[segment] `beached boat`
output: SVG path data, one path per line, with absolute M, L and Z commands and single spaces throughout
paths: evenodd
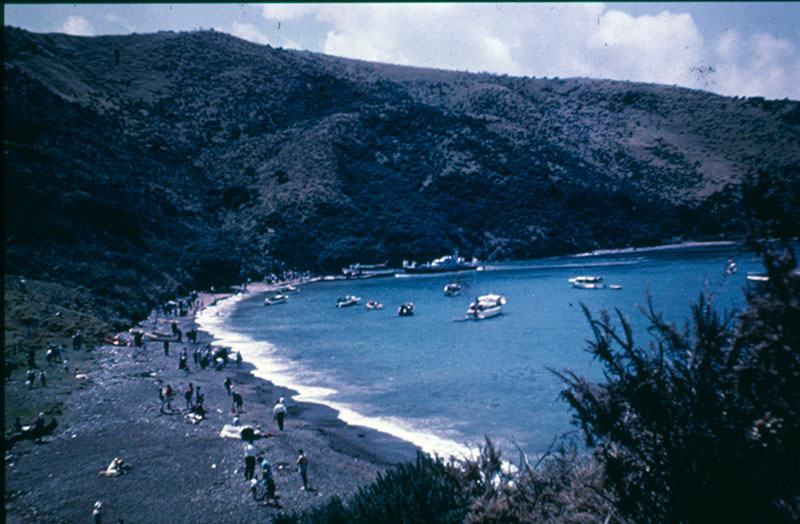
M 462 290 L 462 286 L 457 283 L 449 283 L 444 286 L 444 295 L 449 297 L 456 296 L 460 294 Z
M 577 288 L 586 289 L 602 289 L 606 286 L 603 281 L 603 277 L 595 276 L 579 276 L 568 279 L 573 287 Z
M 356 305 L 362 298 L 351 295 L 347 295 L 338 299 L 337 300 L 336 308 L 340 308 L 347 307 Z
M 374 310 L 383 309 L 383 304 L 377 301 L 371 300 L 366 303 L 366 305 L 367 309 Z
M 480 267 L 477 259 L 473 258 L 472 261 L 468 261 L 464 258 L 456 255 L 447 255 L 434 260 L 428 263 L 418 265 L 414 262 L 403 261 L 403 268 L 406 273 L 432 273 L 469 270 L 476 270 Z
M 288 296 L 283 294 L 277 294 L 273 296 L 266 298 L 263 305 L 268 306 L 275 305 L 284 303 L 288 300 Z
M 480 320 L 495 317 L 502 313 L 502 306 L 505 305 L 506 301 L 505 297 L 495 294 L 486 294 L 488 295 L 479 296 L 475 302 L 471 303 L 469 308 L 467 311 L 467 318 L 476 320 Z
M 410 302 L 406 302 L 401 305 L 398 309 L 398 316 L 412 316 L 414 313 L 414 305 Z

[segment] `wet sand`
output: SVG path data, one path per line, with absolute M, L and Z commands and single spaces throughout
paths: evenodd
M 169 332 L 171 322 L 176 320 L 184 335 L 182 343 L 170 342 L 169 356 L 165 356 L 162 342 L 147 341 L 144 348 L 105 345 L 97 350 L 98 367 L 84 379 L 76 378 L 74 388 L 65 401 L 64 415 L 58 417 L 59 428 L 42 443 L 22 441 L 6 452 L 6 521 L 48 523 L 89 522 L 95 501 L 102 501 L 103 522 L 195 523 L 204 522 L 241 522 L 267 518 L 279 511 L 289 512 L 309 508 L 337 495 L 344 498 L 394 464 L 415 460 L 415 446 L 375 430 L 343 424 L 335 411 L 322 405 L 292 402 L 293 392 L 252 376 L 249 363 L 236 364 L 234 360 L 222 371 L 196 367 L 192 358 L 193 347 L 205 348 L 212 338 L 199 330 L 196 345 L 186 341 L 185 333 L 195 327 L 194 316 L 168 317 L 154 312 L 137 327 L 146 331 Z M 219 436 L 224 425 L 233 423 L 232 401 L 223 384 L 229 376 L 245 402 L 239 423 L 259 428 L 268 435 L 255 443 L 271 462 L 281 508 L 267 507 L 253 500 L 244 473 L 243 441 Z M 196 424 L 187 418 L 183 393 L 190 381 L 205 393 L 206 419 Z M 116 478 L 97 475 L 117 456 L 132 467 L 130 471 Z M 310 490 L 304 491 L 295 463 L 300 447 L 307 453 Z M 171 414 L 160 414 L 158 390 L 169 383 L 175 391 Z M 283 432 L 272 419 L 272 406 L 281 397 L 285 397 L 288 413 Z M 188 348 L 190 374 L 177 368 L 182 348 Z M 225 295 L 202 295 L 205 305 Z

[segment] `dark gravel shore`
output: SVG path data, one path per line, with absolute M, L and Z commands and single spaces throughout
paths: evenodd
M 252 376 L 248 362 L 237 365 L 233 360 L 224 371 L 197 369 L 191 356 L 195 344 L 170 342 L 170 355 L 165 357 L 162 342 L 148 341 L 145 348 L 107 345 L 97 349 L 98 367 L 85 378 L 77 378 L 56 431 L 39 443 L 28 440 L 17 443 L 5 456 L 5 522 L 66 523 L 89 522 L 95 501 L 102 501 L 103 523 L 205 523 L 266 521 L 278 511 L 297 511 L 322 503 L 333 495 L 344 497 L 375 479 L 377 473 L 399 463 L 415 459 L 415 446 L 371 429 L 349 426 L 339 420 L 335 411 L 319 405 L 292 402 L 292 392 Z M 253 426 L 271 435 L 255 442 L 271 462 L 281 508 L 266 507 L 252 499 L 244 473 L 244 448 L 242 440 L 220 437 L 222 426 L 232 423 L 231 400 L 223 384 L 228 375 L 245 401 L 240 423 Z M 190 381 L 205 392 L 206 419 L 195 425 L 186 415 L 183 392 Z M 167 317 L 154 313 L 139 326 L 147 331 L 169 332 L 169 322 L 176 320 L 184 334 L 195 326 L 193 317 Z M 288 414 L 284 432 L 280 432 L 272 419 L 272 406 L 281 395 L 286 398 Z M 172 414 L 160 414 L 158 390 L 169 383 L 176 392 Z M 309 491 L 303 491 L 295 463 L 300 447 L 309 458 Z M 114 478 L 98 475 L 116 456 L 132 467 L 129 472 Z M 178 369 L 179 353 L 188 347 L 190 374 Z M 208 334 L 199 331 L 196 345 L 203 348 L 212 340 Z M 221 297 L 205 295 L 205 304 Z

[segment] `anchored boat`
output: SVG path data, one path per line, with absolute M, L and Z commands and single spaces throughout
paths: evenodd
M 467 311 L 467 318 L 476 320 L 480 320 L 495 317 L 502 313 L 502 306 L 505 305 L 506 301 L 505 297 L 495 294 L 486 294 L 488 295 L 479 296 L 475 302 L 471 303 L 469 308 Z
M 351 295 L 347 295 L 338 299 L 337 300 L 336 308 L 340 308 L 347 307 L 356 305 L 362 298 Z
M 568 279 L 573 287 L 577 288 L 586 289 L 602 289 L 606 286 L 603 281 L 603 277 L 597 276 L 579 276 Z

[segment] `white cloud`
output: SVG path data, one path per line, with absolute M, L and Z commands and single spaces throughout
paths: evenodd
M 800 101 L 800 54 L 791 42 L 763 33 L 756 33 L 746 37 L 734 31 L 727 31 L 714 46 L 715 91 L 729 95 L 752 96 L 763 96 L 769 98 L 789 98 Z
M 690 14 L 664 11 L 656 15 L 633 16 L 624 12 L 624 7 L 611 9 L 600 3 L 456 4 L 411 3 L 407 4 L 344 4 L 266 5 L 261 14 L 269 20 L 296 20 L 325 28 L 327 32 L 320 51 L 337 56 L 416 66 L 534 76 L 563 77 L 582 76 L 653 83 L 673 84 L 731 94 L 755 93 L 769 97 L 798 96 L 798 53 L 789 42 L 764 35 L 753 35 L 745 39 L 735 34 L 727 34 L 717 42 L 707 42 Z
M 267 4 L 262 7 L 262 15 L 265 19 L 278 21 L 298 19 L 312 12 L 315 8 L 312 6 L 300 4 Z
M 111 25 L 115 26 L 125 32 L 134 32 L 135 28 L 129 23 L 124 19 L 117 15 L 112 14 L 108 14 L 103 16 L 103 20 L 107 23 Z
M 265 45 L 270 43 L 269 39 L 252 24 L 246 23 L 233 22 L 232 34 L 240 38 L 256 43 Z
M 94 35 L 94 28 L 85 18 L 75 15 L 73 15 L 68 17 L 68 18 L 61 27 L 61 32 L 72 35 L 79 36 L 90 36 Z

